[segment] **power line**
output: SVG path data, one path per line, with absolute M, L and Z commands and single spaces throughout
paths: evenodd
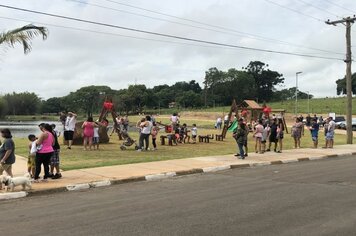
M 276 39 L 268 38 L 238 31 L 234 30 L 228 30 L 224 27 L 212 26 L 208 24 L 200 23 L 198 24 L 201 24 L 209 26 L 209 27 L 222 28 L 224 31 L 207 28 L 183 23 L 155 17 L 153 17 L 145 15 L 118 9 L 90 3 L 78 0 L 66 0 L 69 1 L 96 7 L 104 9 L 116 11 L 128 14 L 144 17 L 156 20 L 163 21 L 175 24 L 206 30 L 225 34 L 243 37 L 246 37 L 254 39 L 268 42 L 272 43 L 277 44 L 287 45 L 299 48 L 301 48 L 329 53 L 343 55 L 343 53 L 336 52 L 312 47 L 308 47 L 301 45 L 295 44 L 280 40 Z M 183 18 L 177 17 L 169 15 L 171 17 L 179 18 L 180 19 L 185 19 Z M 235 32 L 237 33 L 233 33 L 225 32 L 225 31 L 230 31 Z M 156 14 L 158 14 L 158 12 L 156 11 L 152 11 Z M 138 7 L 134 7 L 141 10 L 142 8 Z M 106 1 L 113 2 L 117 2 L 108 0 Z M 130 5 L 128 6 L 132 7 L 134 6 Z M 162 13 L 162 15 L 167 15 L 163 13 Z M 187 19 L 185 20 L 192 21 L 188 19 Z M 145 9 L 145 10 L 150 11 L 150 10 Z M 128 5 L 126 4 L 121 4 L 124 5 Z M 192 22 L 196 22 L 198 21 L 194 21 Z M 117 3 L 120 4 L 122 3 Z
M 77 31 L 84 32 L 94 33 L 97 34 L 114 36 L 128 38 L 143 40 L 150 41 L 168 43 L 181 45 L 196 46 L 201 47 L 212 48 L 227 49 L 226 47 L 218 46 L 214 46 L 198 44 L 186 43 L 173 41 L 154 39 L 141 37 L 126 35 L 120 34 L 101 31 L 86 29 L 75 27 L 47 23 L 36 21 L 30 21 L 28 20 L 9 17 L 4 17 L 0 16 L 0 19 L 4 19 L 8 20 L 26 22 L 30 22 L 33 24 L 39 24 L 53 27 L 60 28 Z
M 173 41 L 163 40 L 148 38 L 133 36 L 114 33 L 107 32 L 103 31 L 93 30 L 75 27 L 55 24 L 46 23 L 38 21 L 34 21 L 30 20 L 16 18 L 0 16 L 0 19 L 25 22 L 33 24 L 40 24 L 42 25 L 71 30 L 82 32 L 94 33 L 96 34 L 113 36 L 127 38 L 142 40 L 156 42 L 163 43 L 167 43 L 180 45 L 191 46 L 201 47 L 208 48 L 227 49 L 226 47 L 220 46 L 215 46 L 199 44 L 188 43 Z M 314 54 L 316 53 L 310 54 L 309 52 L 309 55 L 323 55 L 321 54 Z M 233 49 L 239 50 L 240 49 L 232 48 Z
M 235 45 L 204 40 L 190 38 L 161 33 L 144 30 L 133 28 L 105 23 L 98 22 L 71 17 L 54 14 L 38 11 L 21 8 L 5 5 L 0 4 L 0 7 L 14 10 L 19 11 L 48 16 L 58 18 L 74 21 L 90 24 L 113 28 L 125 30 L 135 32 L 147 34 L 164 37 L 168 38 L 172 38 L 187 41 L 196 42 L 200 43 L 213 45 L 218 46 L 222 46 L 232 48 L 237 48 L 239 49 L 255 51 L 271 53 L 287 55 L 299 56 L 303 57 L 323 59 L 334 60 L 344 60 L 342 59 L 333 57 L 317 56 L 306 54 L 288 52 L 264 49 L 249 47 Z
M 343 18 L 339 16 L 338 15 L 331 12 L 315 5 L 310 3 L 303 0 L 297 0 L 299 1 L 314 8 L 327 13 L 337 17 L 338 18 Z
M 275 2 L 270 0 L 265 0 L 265 1 L 270 3 L 272 4 L 288 10 L 304 16 L 307 17 L 308 17 L 315 20 L 319 22 L 325 22 L 321 19 L 308 14 L 306 14 L 302 12 L 297 10 Z
M 332 5 L 333 5 L 342 9 L 350 12 L 351 13 L 355 14 L 356 12 L 356 11 L 354 11 L 351 9 L 345 7 L 341 5 L 335 3 L 329 0 L 323 0 L 325 1 Z

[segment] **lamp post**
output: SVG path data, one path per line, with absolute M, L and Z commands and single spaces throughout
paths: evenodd
M 307 105 L 308 114 L 310 114 L 310 94 L 308 90 L 307 92 L 308 96 Z
M 302 73 L 301 71 L 297 72 L 296 73 L 296 82 L 295 97 L 295 114 L 297 117 L 298 111 L 298 75 Z

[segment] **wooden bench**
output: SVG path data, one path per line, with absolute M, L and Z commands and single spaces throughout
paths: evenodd
M 169 146 L 173 146 L 173 142 L 176 146 L 177 144 L 176 138 L 174 134 L 167 134 L 169 135 L 164 136 L 166 135 L 162 135 L 160 136 L 161 144 L 161 145 L 165 145 L 165 139 L 168 139 L 168 144 Z
M 208 135 L 204 136 L 200 135 L 197 137 L 199 138 L 199 142 L 202 142 L 209 143 L 210 139 L 214 139 L 214 135 Z
M 223 135 L 215 135 L 215 140 L 218 141 L 223 141 L 224 138 Z

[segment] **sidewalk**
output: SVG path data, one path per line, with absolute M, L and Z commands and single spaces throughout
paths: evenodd
M 287 150 L 280 154 L 272 152 L 261 154 L 250 153 L 248 157 L 244 160 L 238 159 L 232 155 L 189 158 L 183 159 L 143 163 L 103 167 L 66 171 L 62 172 L 63 178 L 58 180 L 50 180 L 45 183 L 34 183 L 30 194 L 58 191 L 78 190 L 93 187 L 104 186 L 114 184 L 137 181 L 152 180 L 196 173 L 211 172 L 233 168 L 240 168 L 274 164 L 279 164 L 302 161 L 315 160 L 325 158 L 356 154 L 356 145 L 341 145 L 331 149 L 311 149 L 307 148 L 299 149 Z M 18 156 L 14 169 L 14 176 L 22 176 L 26 171 L 26 165 L 27 159 Z M 15 191 L 20 191 L 22 187 L 17 187 Z

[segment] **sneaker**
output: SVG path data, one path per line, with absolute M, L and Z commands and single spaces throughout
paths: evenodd
M 58 179 L 62 177 L 61 173 L 57 173 L 51 178 L 54 179 Z
M 268 149 L 267 148 L 266 152 L 270 152 L 272 150 Z
M 137 152 L 142 152 L 142 149 L 137 149 Z
M 53 178 L 54 176 L 54 174 L 53 173 L 49 173 L 47 177 L 49 178 Z
M 67 149 L 71 149 L 72 148 L 68 146 Z
M 240 154 L 236 154 L 233 156 L 238 157 L 240 156 Z

